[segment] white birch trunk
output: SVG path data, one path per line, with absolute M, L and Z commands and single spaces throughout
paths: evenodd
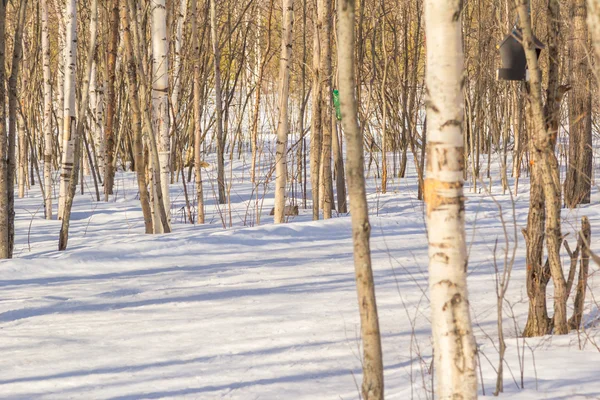
M 80 163 L 82 159 L 82 144 L 84 132 L 86 110 L 89 104 L 90 83 L 90 79 L 93 57 L 93 52 L 96 45 L 97 35 L 98 13 L 97 0 L 93 0 L 90 9 L 91 13 L 90 24 L 90 33 L 89 46 L 84 67 L 82 84 L 81 86 L 82 96 L 78 112 L 80 118 L 71 134 L 71 140 L 73 144 L 73 159 L 74 161 L 66 193 L 64 207 L 62 217 L 62 223 L 59 235 L 59 243 L 58 250 L 63 251 L 67 248 L 69 233 L 70 219 L 73 202 L 75 196 Z M 73 0 L 73 19 L 76 19 L 75 6 L 76 8 L 76 0 Z M 75 123 L 75 116 L 71 119 Z
M 276 156 L 276 179 L 275 200 L 274 223 L 283 223 L 285 220 L 285 209 L 287 174 L 287 138 L 289 131 L 288 104 L 290 74 L 292 51 L 293 13 L 293 0 L 283 0 L 283 18 L 281 51 L 279 81 L 280 85 L 279 102 L 279 117 L 277 133 Z
M 65 68 L 63 116 L 63 139 L 62 160 L 60 182 L 58 217 L 62 219 L 62 215 L 68 187 L 74 163 L 74 142 L 73 138 L 76 127 L 76 73 L 77 51 L 77 21 L 76 0 L 67 0 L 66 16 L 67 22 L 66 31 Z
M 177 18 L 177 26 L 174 50 L 173 71 L 173 88 L 171 98 L 171 102 L 175 113 L 173 121 L 176 121 L 178 110 L 180 90 L 181 88 L 181 62 L 182 42 L 184 25 L 187 15 L 187 0 L 180 0 L 180 7 L 179 14 Z M 192 31 L 192 36 L 194 37 L 199 33 Z M 172 129 L 175 129 L 174 125 Z M 192 0 L 193 4 L 194 0 Z
M 354 35 L 355 14 L 353 0 L 340 0 L 338 4 L 338 66 L 342 122 L 347 140 L 347 155 L 348 191 L 350 199 L 354 260 L 357 293 L 361 324 L 363 382 L 361 386 L 362 399 L 367 400 L 382 400 L 384 396 L 383 360 L 370 249 L 370 237 L 371 227 L 369 222 L 364 169 L 363 135 L 358 123 L 358 108 L 356 98 L 356 81 L 354 67 L 355 42 Z
M 470 318 L 466 276 L 467 258 L 464 221 L 463 172 L 464 165 L 463 154 L 463 57 L 460 16 L 463 2 L 459 0 L 426 0 L 425 5 L 427 70 L 426 82 L 429 95 L 427 110 L 428 131 L 427 144 L 427 178 L 425 182 L 425 200 L 427 204 L 427 216 L 429 251 L 429 280 L 432 315 L 432 328 L 435 358 L 436 394 L 438 399 L 477 399 L 476 358 L 476 347 Z
M 153 108 L 153 121 L 158 138 L 158 147 L 159 153 L 162 196 L 165 211 L 167 214 L 167 219 L 170 227 L 170 198 L 169 194 L 170 154 L 168 95 L 169 82 L 168 69 L 168 46 L 166 9 L 165 0 L 153 0 L 152 19 L 152 32 L 153 76 L 152 94 Z
M 64 125 L 62 108 L 64 107 L 64 93 L 65 65 L 66 50 L 65 39 L 66 34 L 65 23 L 65 15 L 63 11 L 63 7 L 59 4 L 58 0 L 54 0 L 53 3 L 56 13 L 59 17 L 58 32 L 59 53 L 57 85 L 58 89 L 58 99 L 57 97 L 58 104 L 57 109 L 62 111 L 56 113 L 56 117 L 58 126 L 58 141 L 59 149 L 62 153 Z
M 41 0 L 41 6 L 40 10 L 41 14 L 42 34 L 41 40 L 42 46 L 43 80 L 44 106 L 43 131 L 44 133 L 44 171 L 45 213 L 46 219 L 52 220 L 52 165 L 53 145 L 52 122 L 52 81 L 50 61 L 50 42 L 48 20 L 48 7 L 47 0 Z

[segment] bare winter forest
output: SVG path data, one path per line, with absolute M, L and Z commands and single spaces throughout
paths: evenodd
M 600 399 L 600 254 L 595 232 L 600 224 L 599 158 L 600 0 L 0 0 L 0 129 L 0 398 L 7 399 L 429 399 L 472 399 L 498 396 L 510 399 Z

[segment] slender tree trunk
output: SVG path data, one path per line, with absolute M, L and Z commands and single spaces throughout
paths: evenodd
M 109 4 L 110 15 L 107 66 L 106 115 L 104 131 L 105 141 L 104 168 L 104 185 L 105 201 L 108 201 L 109 195 L 112 194 L 114 182 L 114 164 L 113 160 L 115 156 L 115 122 L 116 100 L 116 90 L 115 86 L 117 57 L 119 33 L 119 0 L 111 0 Z
M 92 0 L 90 24 L 90 42 L 87 55 L 87 62 L 85 66 L 83 83 L 82 88 L 82 97 L 78 112 L 80 117 L 70 139 L 73 147 L 73 162 L 70 177 L 66 191 L 64 208 L 63 212 L 61 229 L 59 235 L 59 241 L 58 250 L 64 250 L 67 248 L 69 233 L 70 217 L 77 184 L 77 178 L 79 173 L 80 161 L 82 159 L 81 144 L 84 132 L 87 108 L 89 103 L 90 83 L 90 78 L 94 51 L 96 44 L 98 16 L 97 6 L 98 0 Z M 73 8 L 66 14 L 70 16 L 76 21 L 77 16 L 76 11 L 76 1 L 73 0 Z M 76 34 L 71 37 L 76 46 L 77 38 Z M 73 32 L 76 32 L 76 22 L 73 22 L 74 25 Z M 71 118 L 74 125 L 75 119 L 74 114 Z M 73 115 L 75 102 L 73 98 Z M 72 64 L 73 72 L 76 64 Z M 66 90 L 67 98 L 70 92 Z M 67 120 L 67 113 L 65 113 L 65 120 Z M 75 85 L 72 90 L 74 93 Z
M 76 0 L 68 0 L 66 11 L 67 20 L 66 37 L 65 66 L 64 93 L 63 118 L 64 125 L 63 130 L 63 146 L 60 181 L 58 218 L 62 219 L 68 188 L 75 162 L 74 157 L 74 139 L 76 127 L 76 81 L 77 47 L 77 9 Z M 74 175 L 77 181 L 78 176 Z
M 285 211 L 287 179 L 287 139 L 289 132 L 288 102 L 292 49 L 293 17 L 293 0 L 282 0 L 283 14 L 281 54 L 280 62 L 279 81 L 280 86 L 279 97 L 279 118 L 277 132 L 276 159 L 276 179 L 275 200 L 274 223 L 285 223 Z
M 18 77 L 20 68 L 21 61 L 23 56 L 22 45 L 23 32 L 26 20 L 27 0 L 21 0 L 19 3 L 17 21 L 13 43 L 13 53 L 11 71 L 8 81 L 9 113 L 8 124 L 7 159 L 6 180 L 7 178 L 6 191 L 2 192 L 2 196 L 6 195 L 7 199 L 7 226 L 8 240 L 6 244 L 8 252 L 7 257 L 0 256 L 0 258 L 12 258 L 14 246 L 14 187 L 16 168 L 16 125 L 18 100 L 19 94 L 17 90 Z M 4 251 L 0 249 L 0 255 Z M 0 246 L 4 246 L 3 242 Z
M 48 7 L 47 0 L 41 0 L 41 9 L 40 7 L 42 29 L 41 34 L 43 74 L 44 112 L 43 124 L 44 140 L 44 179 L 45 197 L 44 201 L 45 209 L 45 216 L 47 220 L 52 220 L 52 167 L 53 145 L 52 120 L 52 83 L 50 59 L 51 58 L 50 49 L 50 38 L 48 22 Z
M 97 170 L 92 172 L 98 177 L 103 176 L 104 168 L 104 137 L 102 131 L 103 103 L 103 87 L 102 83 L 98 82 L 98 64 L 97 59 L 98 45 L 93 55 L 94 57 L 92 67 L 90 87 L 90 107 L 91 113 L 89 121 L 91 129 L 92 148 L 91 150 Z
M 582 217 L 580 236 L 578 239 L 579 248 L 581 249 L 581 255 L 579 275 L 574 304 L 573 314 L 569 321 L 569 327 L 572 329 L 578 329 L 580 328 L 583 315 L 589 268 L 589 245 L 591 242 L 591 227 L 587 217 Z
M 66 32 L 65 21 L 66 17 L 64 14 L 65 8 L 60 4 L 58 0 L 53 0 L 54 9 L 58 18 L 58 42 L 59 46 L 58 57 L 58 75 L 57 79 L 58 93 L 58 104 L 59 112 L 56 113 L 58 135 L 57 139 L 59 151 L 61 154 L 62 152 L 63 137 L 64 125 L 62 108 L 64 103 L 64 81 L 66 72 L 65 65 L 65 55 L 67 48 L 65 41 L 66 39 Z
M 318 13 L 320 52 L 319 60 L 320 64 L 319 73 L 321 84 L 319 88 L 321 91 L 321 115 L 322 121 L 321 125 L 322 133 L 321 174 L 319 195 L 319 199 L 323 204 L 323 219 L 331 218 L 333 205 L 332 158 L 332 91 L 331 87 L 332 83 L 331 50 L 332 4 L 332 0 L 318 0 Z
M 153 0 L 152 19 L 152 48 L 153 60 L 152 91 L 154 132 L 158 135 L 158 142 L 162 196 L 163 205 L 167 216 L 167 220 L 170 228 L 170 196 L 169 192 L 170 170 L 169 106 L 168 108 L 169 100 L 168 96 L 169 84 L 169 78 L 168 74 L 169 68 L 168 51 L 167 20 L 165 0 Z
M 359 309 L 361 320 L 361 334 L 363 349 L 362 365 L 363 369 L 362 396 L 363 400 L 379 400 L 384 398 L 384 386 L 382 352 L 373 275 L 371 265 L 370 245 L 369 241 L 371 228 L 369 223 L 364 174 L 364 158 L 362 133 L 358 126 L 357 103 L 355 99 L 354 44 L 355 0 L 341 0 L 338 4 L 338 61 L 342 123 L 347 139 L 347 157 L 348 187 L 352 224 L 354 252 L 354 261 Z
M 19 151 L 18 164 L 18 194 L 19 198 L 24 198 L 28 180 L 28 156 L 29 154 L 25 115 L 27 112 L 27 97 L 26 93 L 29 88 L 29 80 L 31 72 L 28 63 L 28 61 L 24 56 L 23 52 L 21 50 L 21 62 L 23 71 L 21 75 L 21 86 L 19 99 L 20 105 L 20 111 L 15 110 L 17 119 L 18 137 L 18 147 Z M 21 38 L 22 48 L 27 46 L 25 41 Z
M 162 188 L 161 181 L 159 151 L 156 136 L 153 130 L 153 124 L 150 107 L 146 106 L 142 112 L 142 127 L 146 141 L 149 146 L 149 152 L 150 158 L 148 162 L 153 196 L 150 200 L 153 204 L 153 221 L 154 233 L 170 233 L 170 226 L 162 197 Z M 130 29 L 133 30 L 135 60 L 136 58 L 138 80 L 144 97 L 149 93 L 149 83 L 148 74 L 143 60 L 145 55 L 144 36 L 138 18 L 140 17 L 137 9 L 135 0 L 127 0 L 130 18 L 129 17 Z
M 193 93 L 194 99 L 193 107 L 194 119 L 194 161 L 197 207 L 197 223 L 204 224 L 205 220 L 203 187 L 202 176 L 202 139 L 201 118 L 202 114 L 201 103 L 201 81 L 200 70 L 201 48 L 197 35 L 193 35 L 192 40 L 192 46 L 194 50 L 194 57 L 198 60 L 194 65 Z M 196 1 L 192 1 L 192 32 L 196 32 L 199 11 L 197 7 Z
M 322 97 L 321 88 L 320 53 L 320 29 L 317 15 L 315 15 L 313 33 L 313 61 L 312 59 L 313 73 L 312 102 L 311 129 L 311 142 L 310 163 L 311 185 L 313 212 L 313 220 L 318 220 L 320 213 L 320 185 L 321 181 L 320 177 L 322 146 L 322 140 L 321 95 Z
M 337 209 L 339 213 L 343 214 L 347 213 L 346 185 L 343 155 L 343 137 L 338 130 L 338 124 L 335 118 L 332 118 L 333 146 L 336 184 L 338 208 Z
M 123 41 L 125 46 L 127 79 L 128 83 L 130 107 L 132 112 L 131 117 L 133 136 L 133 145 L 134 160 L 140 200 L 144 220 L 145 230 L 147 234 L 153 234 L 153 224 L 150 206 L 149 194 L 145 174 L 146 167 L 144 158 L 140 103 L 138 91 L 137 72 L 130 27 L 127 8 L 127 3 L 123 2 L 120 11 L 120 15 L 123 33 Z
M 8 140 L 6 123 L 0 123 L 0 259 L 6 259 L 11 257 L 9 242 L 9 222 L 12 218 L 9 214 L 9 203 L 8 192 L 14 189 L 9 185 L 8 176 Z M 0 0 L 0 100 L 0 121 L 6 121 L 6 87 L 4 83 L 6 80 L 6 72 L 5 67 L 6 59 L 5 50 L 6 52 L 5 42 L 6 34 L 5 30 L 6 26 L 6 6 L 4 2 Z
M 566 180 L 564 185 L 565 197 L 565 203 L 569 208 L 573 208 L 580 204 L 588 204 L 590 201 L 592 169 L 592 105 L 588 51 L 588 31 L 586 23 L 587 14 L 585 0 L 573 0 L 571 4 L 572 38 L 570 49 L 569 61 L 571 65 L 573 89 L 569 97 L 569 154 Z
M 187 0 L 181 0 L 179 10 L 176 14 L 177 20 L 175 40 L 175 46 L 173 58 L 173 88 L 171 98 L 171 105 L 170 109 L 172 116 L 170 126 L 170 160 L 171 182 L 172 182 L 176 168 L 178 144 L 179 138 L 177 134 L 177 129 L 183 125 L 179 121 L 180 116 L 179 99 L 180 101 L 181 83 L 183 78 L 182 49 L 184 27 L 187 17 Z M 192 31 L 192 37 L 198 34 L 194 31 Z
M 387 130 L 387 112 L 386 89 L 389 62 L 386 45 L 385 24 L 385 0 L 381 1 L 381 10 L 383 16 L 381 32 L 381 45 L 383 56 L 383 76 L 381 81 L 380 94 L 382 104 L 381 105 L 383 110 L 382 115 L 382 147 L 381 145 L 382 158 L 381 193 L 385 194 L 387 191 L 387 179 L 388 175 L 387 168 L 388 137 Z
M 21 100 L 21 112 L 17 112 L 18 140 L 19 155 L 18 160 L 18 198 L 24 198 L 26 186 L 28 165 L 28 148 L 26 128 L 25 124 L 26 124 L 23 114 L 25 111 L 25 103 L 23 97 Z M 22 82 L 22 90 L 26 88 L 24 79 Z M 24 75 L 28 72 L 24 68 Z
M 467 254 L 464 222 L 463 133 L 464 106 L 463 93 L 463 56 L 461 26 L 462 0 L 425 0 L 425 21 L 427 41 L 427 70 L 426 79 L 428 96 L 427 117 L 429 130 L 427 144 L 427 176 L 424 193 L 426 205 L 429 248 L 429 280 L 432 314 L 432 326 L 436 373 L 436 394 L 439 399 L 477 399 L 476 355 L 477 351 L 470 318 L 466 275 L 467 269 Z
M 223 133 L 223 107 L 221 87 L 221 67 L 220 52 L 217 21 L 216 6 L 216 0 L 210 0 L 210 12 L 211 34 L 212 43 L 214 58 L 215 101 L 216 113 L 216 131 L 217 153 L 217 170 L 218 192 L 218 198 L 219 204 L 226 204 L 225 180 L 224 157 L 225 137 Z

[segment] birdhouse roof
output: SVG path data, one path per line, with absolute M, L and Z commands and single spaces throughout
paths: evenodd
M 500 47 L 504 45 L 509 39 L 516 40 L 519 42 L 522 42 L 523 38 L 521 29 L 515 28 L 512 32 L 505 37 L 498 47 Z M 534 34 L 533 39 L 534 45 L 536 49 L 543 49 L 546 47 L 545 46 Z

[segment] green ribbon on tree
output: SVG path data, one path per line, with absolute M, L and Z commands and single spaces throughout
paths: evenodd
M 339 95 L 339 91 L 336 89 L 334 89 L 333 92 L 333 100 L 335 108 L 336 115 L 336 119 L 340 122 L 342 118 L 341 113 L 341 109 Z

